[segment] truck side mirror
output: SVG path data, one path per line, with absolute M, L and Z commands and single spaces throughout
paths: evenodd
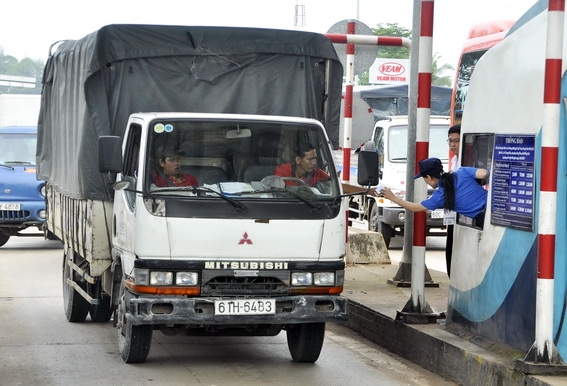
M 379 163 L 378 154 L 376 151 L 374 142 L 368 141 L 358 154 L 358 168 L 357 181 L 360 186 L 369 186 L 378 185 L 379 179 Z
M 115 136 L 100 136 L 98 142 L 98 155 L 99 171 L 102 173 L 110 172 L 111 173 L 122 173 L 122 141 L 121 137 Z

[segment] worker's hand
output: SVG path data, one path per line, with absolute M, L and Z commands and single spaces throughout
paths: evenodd
M 386 187 L 382 187 L 382 188 L 379 192 L 380 196 L 390 200 L 395 201 L 396 197 L 394 193 L 390 189 Z

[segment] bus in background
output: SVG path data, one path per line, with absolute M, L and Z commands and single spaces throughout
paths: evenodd
M 468 90 L 470 79 L 476 64 L 485 52 L 503 39 L 515 22 L 510 20 L 498 20 L 472 25 L 468 36 L 461 53 L 457 67 L 457 72 L 455 77 L 451 107 L 451 125 L 457 124 L 461 122 L 464 107 Z

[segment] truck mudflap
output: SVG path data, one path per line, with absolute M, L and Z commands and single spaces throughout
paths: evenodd
M 238 300 L 234 298 L 218 298 L 136 297 L 130 298 L 127 302 L 126 318 L 133 325 L 166 324 L 227 325 L 260 324 L 294 324 L 335 321 L 347 321 L 346 307 L 347 299 L 341 296 L 294 295 L 294 296 L 275 297 L 275 313 L 271 314 L 251 315 L 232 314 L 228 315 L 221 315 L 215 314 L 215 300 Z

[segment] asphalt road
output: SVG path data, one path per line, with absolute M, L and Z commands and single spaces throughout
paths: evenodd
M 298 364 L 291 361 L 284 332 L 275 337 L 248 338 L 242 337 L 205 337 L 165 336 L 156 331 L 148 360 L 145 364 L 131 365 L 123 363 L 118 352 L 116 332 L 111 323 L 68 323 L 64 316 L 61 283 L 62 248 L 59 242 L 33 238 L 12 238 L 0 251 L 0 384 L 11 385 L 219 385 L 394 385 L 430 385 L 441 386 L 454 384 L 404 359 L 393 354 L 339 325 L 328 323 L 325 343 L 319 360 L 314 364 Z

